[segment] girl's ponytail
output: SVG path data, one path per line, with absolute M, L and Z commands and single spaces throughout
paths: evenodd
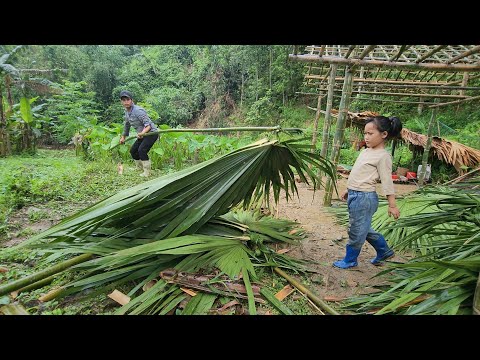
M 390 138 L 397 137 L 400 133 L 403 127 L 401 122 L 399 118 L 395 117 L 389 117 L 391 124 L 390 130 L 388 132 L 388 137 Z

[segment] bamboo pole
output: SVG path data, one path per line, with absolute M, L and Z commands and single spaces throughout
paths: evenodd
M 441 103 L 434 105 L 430 105 L 429 108 L 436 108 L 448 105 L 457 104 L 473 100 L 477 100 L 480 99 L 480 96 L 474 96 L 476 97 L 471 97 L 458 100 L 454 101 Z
M 462 53 L 455 57 L 451 59 L 446 62 L 448 64 L 450 64 L 463 58 L 476 53 L 480 52 L 480 46 L 475 46 L 475 47 L 463 53 Z
M 336 131 L 331 157 L 330 159 L 335 167 L 337 166 L 340 155 L 340 151 L 341 145 L 343 141 L 344 133 L 351 95 L 352 87 L 352 74 L 350 67 L 347 66 L 345 70 L 345 79 L 342 91 L 342 99 L 341 97 L 337 120 Z M 328 177 L 325 189 L 324 201 L 323 206 L 331 206 L 331 201 L 333 189 L 333 182 L 331 178 Z
M 313 153 L 315 150 L 317 138 L 318 123 L 320 115 L 322 98 L 323 98 L 323 94 L 318 96 L 316 112 L 314 122 L 314 126 L 312 138 L 312 144 L 314 147 L 312 150 Z
M 376 60 L 346 59 L 342 57 L 330 56 L 325 56 L 321 57 L 317 55 L 310 54 L 298 55 L 289 54 L 289 59 L 293 61 L 306 62 L 329 63 L 335 63 L 340 65 L 353 66 L 357 66 L 362 65 L 368 67 L 402 68 L 407 69 L 429 70 L 431 71 L 460 72 L 464 71 L 471 72 L 475 72 L 480 70 L 480 64 L 456 64 L 434 63 L 423 63 L 399 62 Z
M 311 299 L 316 305 L 326 312 L 331 315 L 340 315 L 339 313 L 323 301 L 309 289 L 291 277 L 279 268 L 274 266 L 274 271 L 287 280 L 301 292 L 307 295 L 307 297 Z
M 46 278 L 33 283 L 27 286 L 21 288 L 17 290 L 16 289 L 17 293 L 19 293 L 36 289 L 40 288 L 46 285 L 47 285 L 53 281 L 56 275 L 57 274 L 55 274 Z
M 418 183 L 420 187 L 424 184 L 424 180 L 427 168 L 428 159 L 432 141 L 433 137 L 433 125 L 435 121 L 437 108 L 433 108 L 435 109 L 432 109 L 432 113 L 427 132 L 427 140 L 422 158 L 422 168 L 419 175 L 418 180 L 419 178 Z
M 353 80 L 354 83 L 360 82 L 365 83 L 391 84 L 400 84 L 420 86 L 423 85 L 441 86 L 442 88 L 445 86 L 454 85 L 462 82 L 460 81 L 456 82 L 438 81 L 427 82 L 425 81 L 401 80 L 395 80 L 382 78 L 380 79 L 376 79 L 365 77 L 354 77 Z M 311 74 L 313 75 L 306 75 L 305 78 L 312 79 L 323 79 L 324 75 L 317 75 Z M 334 81 L 344 81 L 344 77 L 336 77 Z
M 337 64 L 331 64 L 331 68 L 330 75 L 328 82 L 328 86 L 327 103 L 325 116 L 322 136 L 321 157 L 326 158 L 327 154 L 329 140 L 329 136 L 332 117 L 331 115 L 331 111 L 333 103 L 333 94 L 334 80 L 337 70 Z M 320 180 L 318 184 L 319 186 L 323 182 L 322 179 L 323 175 L 320 171 L 318 174 Z
M 149 132 L 142 136 L 150 136 L 163 133 L 178 132 L 223 132 L 246 131 L 259 131 L 261 132 L 274 131 L 281 132 L 279 131 L 301 133 L 304 131 L 299 128 L 283 128 L 277 124 L 277 126 L 265 127 L 240 127 L 218 128 L 213 128 L 191 129 L 170 129 L 160 130 Z M 135 134 L 126 138 L 125 142 L 138 137 Z M 120 145 L 120 143 L 112 146 L 110 150 Z
M 398 93 L 390 92 L 373 91 L 361 90 L 363 91 L 356 90 L 352 90 L 352 93 L 368 94 L 379 95 L 398 96 L 403 97 L 419 97 L 419 96 L 431 98 L 450 98 L 463 100 L 466 99 L 466 96 L 457 95 L 441 94 L 418 93 L 408 92 L 396 92 Z M 333 91 L 339 92 L 342 91 L 338 88 Z M 320 88 L 319 91 L 325 91 L 325 88 Z M 375 85 L 374 88 L 375 89 L 380 85 Z
M 437 52 L 441 50 L 447 46 L 448 45 L 440 45 L 435 48 L 429 51 L 415 61 L 416 63 L 420 63 L 425 60 L 432 55 Z
M 0 296 L 7 294 L 11 292 L 33 284 L 50 276 L 65 270 L 75 265 L 86 261 L 93 257 L 93 254 L 83 254 L 53 266 L 47 269 L 38 272 L 21 279 L 11 282 L 11 283 L 0 286 Z
M 388 60 L 391 61 L 396 61 L 401 56 L 403 52 L 407 50 L 411 45 L 401 45 L 400 49 Z

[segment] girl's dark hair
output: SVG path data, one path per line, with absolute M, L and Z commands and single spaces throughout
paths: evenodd
M 402 124 L 399 118 L 395 117 L 375 116 L 377 117 L 372 117 L 367 119 L 365 124 L 372 122 L 374 123 L 379 131 L 382 132 L 386 131 L 388 134 L 387 139 L 397 137 L 400 133 L 402 129 Z

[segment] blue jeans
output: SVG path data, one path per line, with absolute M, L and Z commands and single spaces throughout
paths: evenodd
M 348 189 L 348 196 L 347 201 L 349 216 L 349 223 L 348 232 L 349 238 L 348 245 L 349 245 L 356 249 L 360 249 L 366 240 L 369 242 L 377 240 L 382 235 L 371 228 L 371 224 L 373 215 L 378 208 L 378 196 L 376 192 L 365 192 Z

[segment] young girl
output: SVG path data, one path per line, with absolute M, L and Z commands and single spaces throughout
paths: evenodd
M 378 207 L 378 198 L 375 188 L 376 181 L 380 178 L 384 193 L 388 200 L 388 214 L 398 220 L 400 213 L 396 205 L 393 182 L 391 177 L 392 167 L 392 157 L 385 149 L 385 140 L 398 136 L 402 128 L 401 121 L 395 117 L 376 116 L 368 119 L 365 126 L 364 135 L 367 148 L 360 153 L 348 177 L 347 190 L 340 198 L 347 200 L 349 215 L 349 226 L 348 230 L 349 240 L 346 246 L 346 254 L 344 259 L 333 262 L 333 266 L 344 269 L 357 266 L 357 258 L 366 239 L 374 247 L 377 253 L 376 257 L 370 261 L 373 265 L 379 265 L 385 260 L 394 256 L 394 251 L 388 247 L 386 240 L 382 235 L 371 228 L 372 218 Z

